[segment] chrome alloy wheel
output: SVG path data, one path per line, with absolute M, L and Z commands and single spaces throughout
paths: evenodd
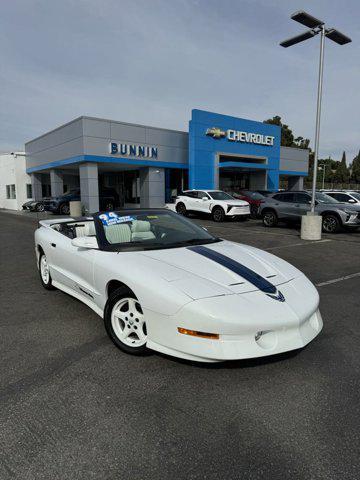
M 333 233 L 337 231 L 338 229 L 338 222 L 337 218 L 331 215 L 326 215 L 323 219 L 323 230 L 327 233 Z
M 46 283 L 46 286 L 49 282 L 50 278 L 50 273 L 49 268 L 46 257 L 45 255 L 42 255 L 40 261 L 40 271 L 41 277 L 45 285 Z
M 144 316 L 139 302 L 133 298 L 123 298 L 114 304 L 111 314 L 111 324 L 115 334 L 121 342 L 130 347 L 140 347 L 146 344 L 147 338 L 147 331 Z

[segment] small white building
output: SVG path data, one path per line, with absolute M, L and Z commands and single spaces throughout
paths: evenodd
M 0 208 L 15 210 L 21 210 L 23 203 L 32 199 L 32 188 L 30 175 L 26 174 L 26 169 L 25 152 L 15 152 L 11 153 L 0 154 Z

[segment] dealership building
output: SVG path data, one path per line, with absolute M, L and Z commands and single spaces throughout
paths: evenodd
M 120 207 L 161 207 L 182 189 L 222 189 L 230 192 L 245 189 L 278 190 L 280 179 L 285 179 L 289 189 L 303 189 L 303 179 L 308 173 L 308 150 L 280 146 L 281 128 L 275 125 L 193 109 L 188 132 L 165 129 L 91 117 L 80 117 L 25 144 L 26 160 L 26 172 L 31 176 L 32 194 L 35 199 L 41 199 L 45 187 L 50 186 L 51 196 L 59 196 L 66 190 L 80 188 L 82 204 L 89 213 L 99 210 L 99 188 L 111 188 L 117 191 L 120 199 Z

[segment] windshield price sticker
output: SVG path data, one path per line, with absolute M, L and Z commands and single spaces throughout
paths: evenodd
M 131 216 L 120 216 L 118 215 L 114 212 L 110 212 L 99 215 L 99 217 L 104 226 L 110 226 L 115 224 L 119 224 L 134 221 L 135 218 Z

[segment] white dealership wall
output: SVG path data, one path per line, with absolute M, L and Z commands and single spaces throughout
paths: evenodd
M 16 152 L 12 153 L 0 154 L 0 208 L 16 210 L 21 210 L 22 204 L 31 199 L 27 197 L 27 191 L 26 184 L 31 184 L 31 178 L 26 172 L 25 152 Z M 16 199 L 7 199 L 6 185 L 11 185 L 15 184 Z

